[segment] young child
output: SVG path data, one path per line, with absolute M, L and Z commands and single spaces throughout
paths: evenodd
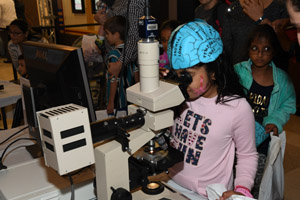
M 18 71 L 21 76 L 25 78 L 27 78 L 27 73 L 24 57 L 22 53 L 18 58 Z
M 109 116 L 114 115 L 118 112 L 124 111 L 124 115 L 127 115 L 127 111 L 126 88 L 132 85 L 138 81 L 138 67 L 133 63 L 131 63 L 126 66 L 122 77 L 121 73 L 118 78 L 113 77 L 107 70 L 107 88 L 106 92 L 107 96 L 107 113 Z M 104 26 L 105 36 L 107 40 L 110 45 L 114 46 L 114 49 L 109 52 L 107 58 L 107 67 L 110 62 L 116 62 L 121 55 L 124 47 L 124 43 L 126 26 L 126 19 L 121 16 L 115 16 L 110 18 L 105 22 Z
M 168 56 L 167 53 L 168 42 L 172 32 L 174 30 L 181 24 L 179 21 L 175 20 L 168 20 L 164 22 L 163 22 L 159 30 L 160 41 L 163 47 L 163 54 L 160 55 L 160 60 L 159 67 L 163 68 L 170 69 Z
M 223 184 L 228 191 L 224 192 L 221 199 L 226 199 L 235 194 L 251 197 L 250 191 L 253 185 L 257 164 L 257 154 L 255 146 L 255 142 L 254 117 L 250 106 L 244 96 L 242 86 L 239 84 L 238 77 L 233 68 L 226 60 L 226 56 L 222 55 L 223 45 L 219 33 L 211 26 L 199 19 L 180 26 L 173 32 L 169 41 L 168 51 L 171 67 L 176 70 L 178 75 L 184 71 L 189 73 L 192 77 L 192 81 L 187 90 L 189 97 L 185 104 L 180 106 L 181 114 L 176 117 L 172 132 L 171 145 L 184 153 L 184 158 L 183 162 L 176 164 L 169 170 L 173 184 L 182 187 L 199 194 L 197 199 L 207 198 L 206 188 L 208 185 L 218 183 Z M 235 157 L 237 158 L 235 179 L 233 179 L 233 170 Z
M 257 130 L 259 130 L 260 123 L 265 130 L 265 134 L 272 132 L 277 135 L 283 131 L 283 127 L 289 119 L 291 114 L 295 113 L 296 109 L 296 99 L 293 85 L 287 74 L 282 70 L 275 66 L 272 60 L 276 55 L 279 44 L 276 34 L 271 26 L 265 24 L 257 26 L 249 37 L 248 46 L 249 60 L 236 64 L 235 69 L 240 77 L 240 81 L 247 91 L 247 99 L 252 107 L 257 125 Z M 258 194 L 258 190 L 263 173 L 270 139 L 269 134 L 267 139 L 260 144 L 257 148 L 259 155 L 259 165 L 257 175 L 255 182 L 255 193 Z

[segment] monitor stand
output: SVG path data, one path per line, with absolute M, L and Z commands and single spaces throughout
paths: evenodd
M 34 159 L 42 157 L 43 155 L 41 147 L 40 148 L 39 144 L 31 144 L 33 145 L 29 145 L 25 147 L 26 149 Z

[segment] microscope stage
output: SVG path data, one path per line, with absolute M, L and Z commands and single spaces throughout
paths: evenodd
M 154 112 L 162 110 L 173 107 L 179 105 L 184 101 L 184 97 L 178 86 L 173 84 L 162 81 L 160 81 L 160 85 L 159 88 L 151 92 L 145 93 L 141 92 L 140 89 L 140 83 L 138 83 L 132 86 L 127 89 L 127 100 L 130 102 L 147 109 Z

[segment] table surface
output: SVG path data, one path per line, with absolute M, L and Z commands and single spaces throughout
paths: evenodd
M 53 199 L 70 200 L 70 184 L 68 178 L 59 176 L 53 169 L 46 167 L 43 158 L 32 158 L 29 152 L 25 148 L 26 146 L 35 144 L 35 141 L 27 140 L 22 140 L 13 144 L 8 150 L 5 155 L 3 164 L 9 167 L 0 171 L 0 199 L 6 200 L 13 199 L 17 200 L 32 199 Z M 76 199 L 95 199 L 93 184 L 94 173 L 89 167 L 74 176 L 73 178 L 76 190 Z M 9 144 L 19 138 L 31 138 L 28 127 L 13 137 L 6 142 L 0 145 L 0 155 Z M 14 128 L 0 131 L 0 143 L 18 131 L 28 126 L 24 125 Z
M 4 107 L 9 105 L 14 104 L 18 101 L 17 100 L 21 98 L 21 89 L 20 85 L 18 85 L 14 83 L 8 81 L 2 80 L 0 80 L 0 85 L 4 85 L 4 89 L 2 90 L 0 90 L 0 107 Z
M 35 141 L 29 140 L 20 140 L 9 147 L 8 151 L 5 154 L 3 161 L 4 165 L 9 166 L 7 167 L 26 161 L 31 160 L 34 158 L 29 154 L 31 153 L 27 152 L 25 148 L 26 146 L 35 144 Z M 32 138 L 29 132 L 28 128 L 27 128 L 4 143 L 0 145 L 0 154 L 1 156 L 3 152 L 6 147 L 12 142 L 19 138 Z M 26 127 L 25 125 L 14 128 L 0 131 L 0 142 L 2 142 L 9 137 L 18 131 Z
M 43 158 L 33 159 L 24 147 L 35 143 L 33 141 L 23 140 L 14 144 L 7 152 L 7 156 L 5 156 L 4 163 L 8 168 L 0 171 L 0 199 L 13 199 L 17 200 L 30 199 L 53 199 L 70 200 L 70 184 L 68 178 L 60 176 L 51 168 L 45 166 Z M 73 177 L 75 188 L 76 199 L 81 199 L 94 200 L 96 199 L 93 186 L 94 168 L 92 167 L 84 170 L 77 174 Z M 138 190 L 133 193 L 133 199 L 155 200 L 164 198 L 167 199 L 186 200 L 187 198 L 179 192 L 169 186 L 159 195 L 148 195 Z M 18 138 L 30 138 L 29 132 L 27 128 L 0 146 L 0 155 L 7 145 Z M 18 127 L 2 131 L 0 131 L 0 142 L 27 126 L 23 125 Z

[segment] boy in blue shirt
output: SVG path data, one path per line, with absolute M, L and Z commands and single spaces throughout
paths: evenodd
M 106 86 L 107 113 L 109 116 L 114 115 L 119 111 L 127 111 L 126 88 L 127 88 L 137 82 L 138 82 L 138 69 L 135 63 L 129 63 L 124 69 L 123 73 L 118 75 L 120 77 L 114 77 L 107 71 L 107 88 Z M 105 22 L 104 26 L 105 36 L 109 44 L 114 47 L 108 54 L 106 63 L 108 67 L 110 62 L 117 62 L 119 57 L 121 56 L 124 48 L 124 43 L 126 31 L 126 19 L 121 16 L 115 16 L 110 18 Z

